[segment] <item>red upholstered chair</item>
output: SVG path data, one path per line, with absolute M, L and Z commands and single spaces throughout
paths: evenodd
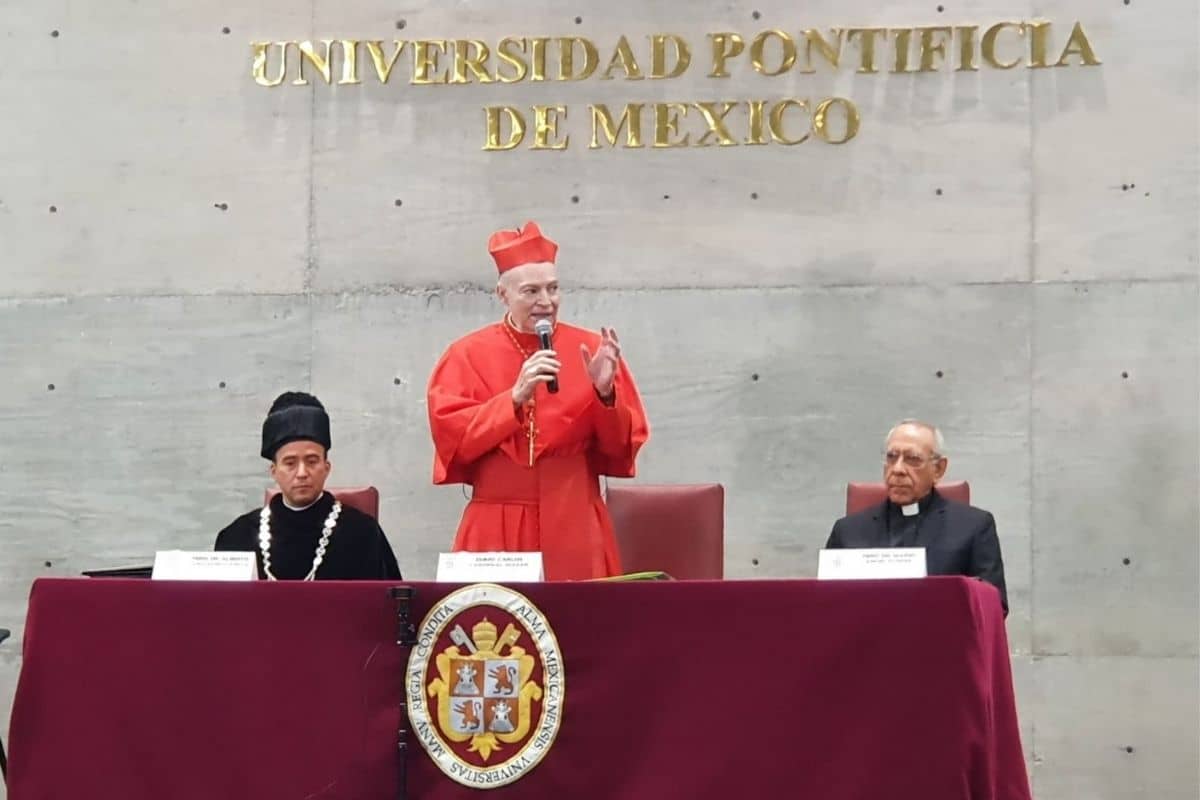
M 721 484 L 616 486 L 609 484 L 606 496 L 624 572 L 662 571 L 677 579 L 719 579 L 723 578 L 724 536 L 724 490 Z
M 352 507 L 378 520 L 380 496 L 378 489 L 372 486 L 365 487 L 351 487 L 341 488 L 329 487 L 325 489 L 344 505 Z M 272 488 L 265 492 L 264 503 L 269 502 L 280 491 L 276 488 Z
M 0 742 L 0 776 L 6 784 L 7 774 L 7 757 L 1 740 Z M 9 629 L 0 629 L 0 642 L 7 640 L 11 633 Z
M 886 498 L 886 487 L 884 483 L 852 482 L 847 485 L 846 504 L 846 514 L 852 514 L 883 503 Z M 970 487 L 968 481 L 949 481 L 936 484 L 937 492 L 950 500 L 967 504 L 970 502 Z

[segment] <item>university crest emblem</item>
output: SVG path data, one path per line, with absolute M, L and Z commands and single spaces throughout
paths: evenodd
M 410 725 L 422 745 L 445 774 L 459 783 L 476 788 L 497 788 L 521 778 L 543 758 L 555 740 L 561 722 L 564 696 L 564 669 L 557 641 L 543 614 L 524 595 L 493 583 L 467 586 L 441 599 L 423 620 L 407 668 L 406 692 Z

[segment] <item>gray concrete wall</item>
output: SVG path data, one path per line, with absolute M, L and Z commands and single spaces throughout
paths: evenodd
M 642 481 L 719 481 L 728 487 L 727 575 L 738 578 L 810 576 L 848 480 L 875 477 L 880 439 L 893 419 L 916 414 L 945 426 L 954 477 L 971 479 L 976 503 L 996 513 L 1010 581 L 1010 632 L 1027 757 L 1040 800 L 1197 796 L 1200 459 L 1196 2 L 1089 2 L 776 2 L 428 4 L 397 11 L 371 1 L 149 4 L 44 0 L 0 7 L 5 59 L 0 81 L 0 439 L 0 621 L 17 635 L 0 649 L 0 717 L 10 706 L 29 584 L 35 577 L 146 561 L 156 548 L 206 548 L 221 525 L 255 504 L 267 478 L 256 448 L 261 415 L 280 389 L 312 389 L 334 412 L 334 482 L 378 484 L 385 496 L 381 515 L 406 575 L 429 579 L 437 552 L 448 547 L 464 498 L 457 488 L 433 488 L 423 387 L 434 360 L 451 338 L 498 317 L 484 244 L 490 231 L 536 218 L 559 243 L 568 317 L 586 326 L 615 325 L 643 390 L 654 433 L 640 463 Z M 587 35 L 607 54 L 621 33 L 644 52 L 646 34 L 679 33 L 696 47 L 694 68 L 676 80 L 410 87 L 411 60 L 386 87 L 366 77 L 360 86 L 259 87 L 250 79 L 250 40 Z M 1104 64 L 1094 68 L 859 75 L 852 68 L 765 79 L 742 66 L 723 84 L 705 76 L 704 34 L 837 26 L 987 25 L 1004 19 L 1054 21 L 1053 57 L 1079 19 Z M 847 145 L 588 151 L 586 104 L 829 96 L 848 96 L 862 110 L 862 132 Z M 572 144 L 565 152 L 483 152 L 483 105 L 566 103 Z

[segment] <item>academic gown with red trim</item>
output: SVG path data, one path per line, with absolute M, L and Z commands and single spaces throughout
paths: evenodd
M 600 346 L 600 334 L 560 322 L 553 331 L 553 346 L 561 363 L 558 392 L 551 395 L 543 384 L 537 387 L 532 408 L 514 409 L 511 392 L 522 364 L 539 347 L 537 335 L 520 333 L 503 321 L 475 331 L 452 344 L 436 365 L 428 386 L 428 407 L 435 452 L 433 479 L 434 484 L 468 483 L 474 488 L 455 537 L 455 551 L 542 551 L 546 580 L 578 580 L 619 574 L 621 568 L 610 518 L 600 493 L 598 476 L 634 477 L 636 455 L 650 432 L 634 379 L 622 359 L 615 381 L 615 400 L 610 408 L 599 399 L 579 352 L 581 342 L 594 354 Z M 528 429 L 531 410 L 534 418 L 534 465 L 530 466 Z

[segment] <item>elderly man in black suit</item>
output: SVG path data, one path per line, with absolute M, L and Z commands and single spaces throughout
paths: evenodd
M 929 575 L 965 575 L 983 580 L 997 587 L 1005 616 L 1008 608 L 1002 557 L 994 519 L 991 513 L 965 504 L 950 501 L 937 492 L 935 485 L 945 474 L 948 465 L 942 433 L 935 426 L 916 420 L 903 420 L 890 431 L 885 442 L 883 472 L 888 497 L 881 505 L 841 518 L 834 525 L 825 548 L 923 547 L 926 551 L 927 571 Z

